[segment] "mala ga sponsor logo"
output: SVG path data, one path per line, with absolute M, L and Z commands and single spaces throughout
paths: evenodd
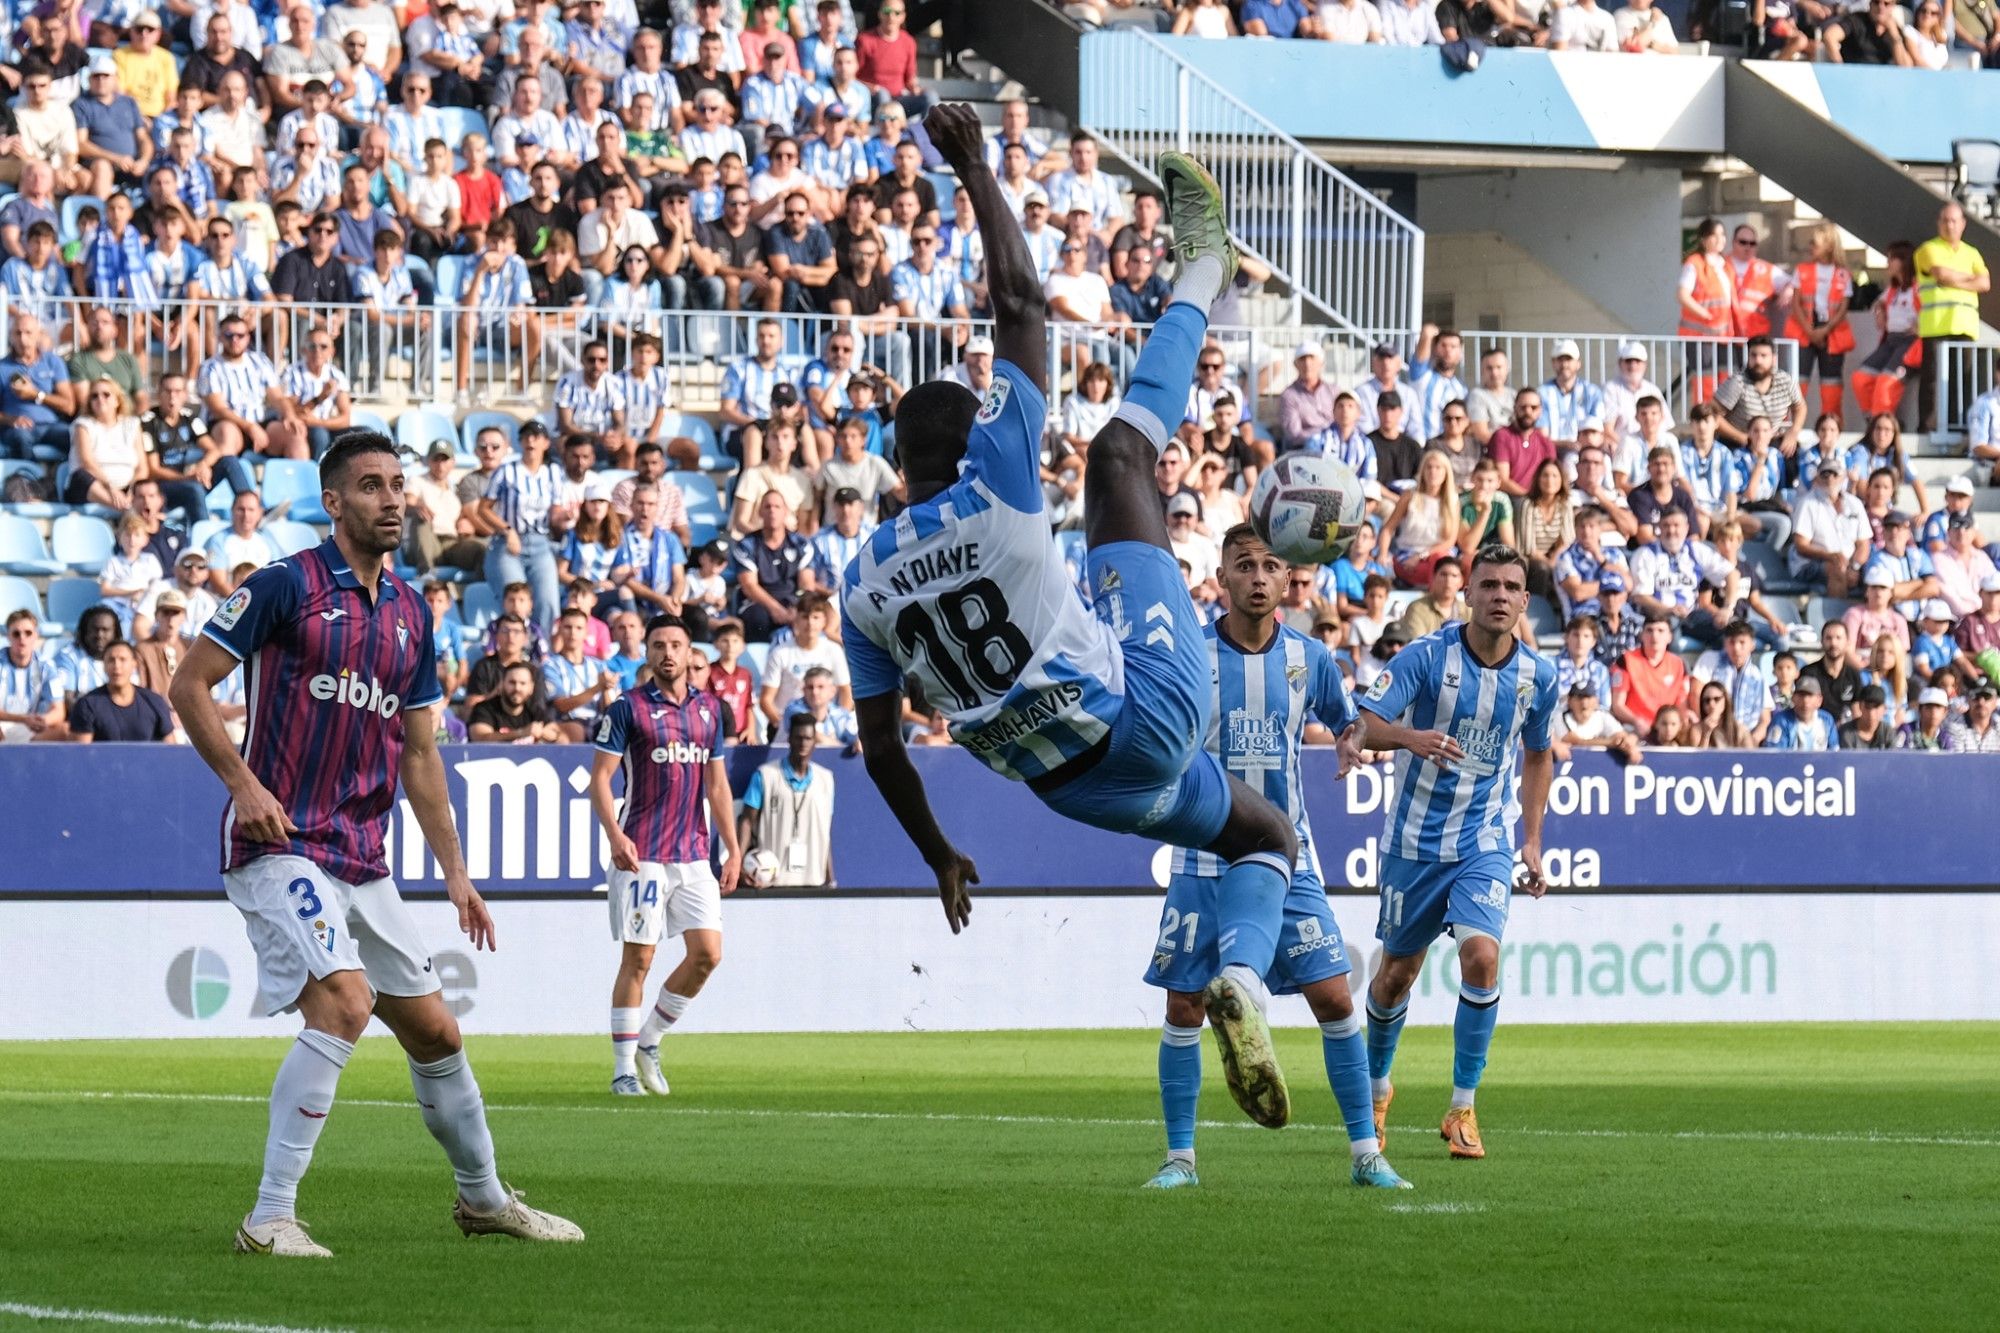
M 227 1002 L 231 989 L 230 973 L 225 960 L 214 951 L 201 946 L 182 950 L 170 963 L 164 980 L 171 1007 L 182 1017 L 195 1020 L 206 1020 L 220 1012 Z

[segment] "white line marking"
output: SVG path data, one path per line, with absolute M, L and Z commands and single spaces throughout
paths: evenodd
M 1428 1202 L 1424 1203 L 1398 1203 L 1385 1205 L 1384 1211 L 1402 1214 L 1429 1214 L 1450 1215 L 1479 1213 L 1485 1211 L 1485 1205 L 1459 1202 Z
M 10 1315 L 31 1320 L 137 1327 L 193 1330 L 199 1333 L 338 1333 L 327 1328 L 310 1328 L 232 1320 L 206 1321 L 170 1316 L 52 1307 L 22 1303 L 0 1301 L 0 1315 Z
M 488 1103 L 487 1110 L 507 1114 L 528 1113 L 684 1116 L 709 1118 L 887 1122 L 969 1123 L 1006 1125 L 1136 1128 L 1158 1128 L 1158 1119 L 1069 1117 L 1049 1115 L 702 1107 L 688 1106 Z M 1525 1137 L 1779 1143 L 2000 1149 L 2000 1137 L 1969 1134 L 1921 1135 L 1867 1131 L 1834 1132 L 1691 1130 L 1681 1131 L 1533 1128 L 1505 1128 L 1505 1134 Z M 266 1096 L 110 1090 L 0 1090 L 0 1101 L 147 1101 L 268 1106 Z M 337 1107 L 410 1110 L 414 1103 L 399 1100 L 339 1098 Z M 1203 1129 L 1268 1132 L 1245 1120 L 1198 1121 Z M 1291 1128 L 1308 1132 L 1344 1132 L 1338 1124 L 1299 1124 Z M 1395 1124 L 1400 1134 L 1431 1132 L 1429 1124 Z

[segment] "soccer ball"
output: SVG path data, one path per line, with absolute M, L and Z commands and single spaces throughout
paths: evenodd
M 1260 539 L 1281 557 L 1295 564 L 1326 564 L 1343 557 L 1365 519 L 1366 505 L 1362 484 L 1350 468 L 1337 460 L 1301 454 L 1280 457 L 1258 477 L 1250 499 L 1250 519 Z
M 750 887 L 761 889 L 769 887 L 774 883 L 779 867 L 777 859 L 769 850 L 760 848 L 752 851 L 744 858 L 743 877 Z

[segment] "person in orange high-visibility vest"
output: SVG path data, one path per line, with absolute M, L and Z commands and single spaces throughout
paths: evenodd
M 1758 254 L 1759 237 L 1754 229 L 1746 224 L 1735 227 L 1730 258 L 1731 275 L 1735 285 L 1733 304 L 1734 335 L 1739 338 L 1776 334 L 1775 314 L 1784 306 L 1792 280 L 1784 269 L 1761 258 Z
M 1851 276 L 1840 260 L 1838 229 L 1830 221 L 1820 221 L 1809 233 L 1809 260 L 1797 266 L 1793 281 L 1791 311 L 1784 335 L 1799 342 L 1799 362 L 1796 378 L 1802 393 L 1817 370 L 1822 415 L 1842 416 L 1844 357 L 1856 344 L 1847 314 L 1853 291 Z
M 1725 231 L 1721 221 L 1707 217 L 1697 229 L 1696 249 L 1681 266 L 1678 288 L 1680 312 L 1678 331 L 1684 337 L 1727 339 L 1735 335 L 1735 290 L 1733 270 L 1723 254 Z M 1692 401 L 1701 402 L 1712 398 L 1723 371 L 1728 349 L 1723 343 L 1694 342 L 1687 345 L 1687 370 Z
M 1873 307 L 1880 340 L 1876 348 L 1867 356 L 1853 378 L 1854 396 L 1868 418 L 1885 414 L 1895 418 L 1905 391 L 1908 374 L 1920 366 L 1922 349 L 1918 334 L 1920 303 L 1915 285 L 1913 248 L 1908 241 L 1896 241 L 1887 250 L 1886 285 Z

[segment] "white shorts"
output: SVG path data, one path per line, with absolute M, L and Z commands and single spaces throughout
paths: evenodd
M 336 879 L 315 863 L 294 855 L 263 856 L 224 874 L 227 897 L 244 914 L 246 931 L 258 959 L 260 997 L 267 1015 L 293 1010 L 309 978 L 323 978 L 339 971 L 362 970 L 375 992 L 401 997 L 423 996 L 441 990 L 430 955 L 391 877 L 356 886 Z
M 656 945 L 661 939 L 693 930 L 722 930 L 721 894 L 717 877 L 707 862 L 671 863 L 641 862 L 637 873 L 614 869 L 609 873 L 607 899 L 612 937 L 620 943 Z

